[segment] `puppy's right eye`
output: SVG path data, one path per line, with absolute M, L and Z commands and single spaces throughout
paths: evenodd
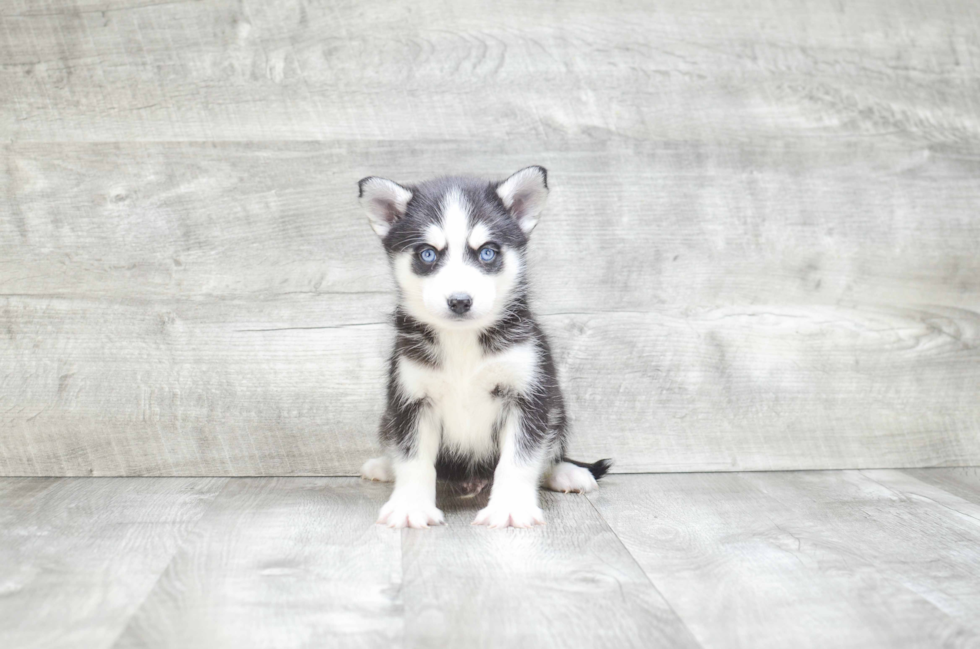
M 431 264 L 435 262 L 437 257 L 436 251 L 432 247 L 423 248 L 419 253 L 419 256 L 422 261 L 427 264 Z

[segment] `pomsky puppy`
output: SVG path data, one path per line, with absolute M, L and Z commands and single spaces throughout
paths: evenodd
M 612 464 L 608 459 L 588 464 L 566 458 L 566 414 L 548 341 L 529 310 L 526 270 L 527 239 L 537 223 L 548 194 L 547 171 L 538 165 L 520 170 L 500 183 L 464 177 L 445 177 L 410 186 L 373 176 L 359 181 L 359 197 L 375 233 L 382 239 L 398 286 L 398 305 L 393 316 L 396 338 L 389 366 L 386 409 L 379 427 L 384 456 L 367 461 L 362 468 L 363 478 L 395 482 L 393 493 L 380 512 L 378 522 L 393 527 L 422 528 L 445 521 L 436 504 L 436 478 L 454 481 L 472 495 L 492 482 L 488 504 L 478 514 L 473 523 L 499 527 L 528 527 L 545 522 L 537 500 L 539 483 L 560 492 L 590 492 Z

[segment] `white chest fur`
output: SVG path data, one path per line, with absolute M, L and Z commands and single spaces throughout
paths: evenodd
M 533 342 L 517 345 L 497 354 L 484 354 L 476 333 L 462 331 L 439 333 L 440 362 L 438 367 L 430 367 L 403 357 L 398 362 L 398 379 L 403 392 L 412 399 L 427 399 L 442 425 L 442 444 L 450 448 L 480 456 L 489 454 L 492 450 L 492 433 L 494 424 L 500 415 L 503 402 L 492 394 L 497 386 L 521 394 L 533 386 L 537 372 L 538 358 Z

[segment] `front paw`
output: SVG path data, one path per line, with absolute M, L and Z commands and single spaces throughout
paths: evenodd
M 527 499 L 501 498 L 491 499 L 487 506 L 478 513 L 472 524 L 477 525 L 486 525 L 492 528 L 503 528 L 507 527 L 528 528 L 538 524 L 545 524 L 543 513 L 533 500 Z
M 386 525 L 391 528 L 426 528 L 432 525 L 439 525 L 445 522 L 443 513 L 433 503 L 420 499 L 401 496 L 393 496 L 381 509 L 377 523 Z

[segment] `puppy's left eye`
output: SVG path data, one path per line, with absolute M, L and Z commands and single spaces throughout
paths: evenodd
M 496 256 L 496 251 L 489 247 L 482 247 L 479 252 L 479 259 L 484 262 L 489 262 L 493 260 Z

